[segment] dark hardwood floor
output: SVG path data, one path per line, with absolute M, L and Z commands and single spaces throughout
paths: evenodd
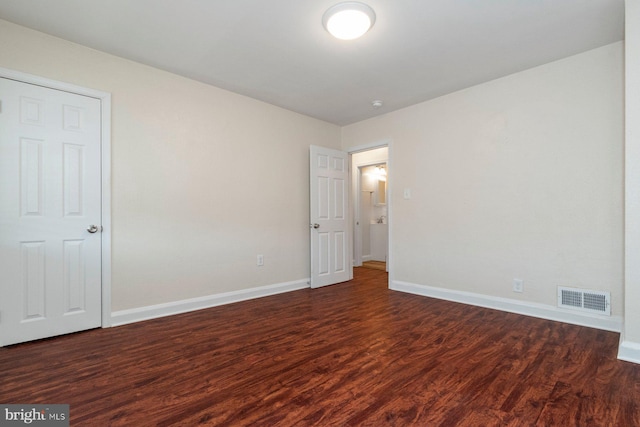
M 172 425 L 273 426 L 407 426 L 640 426 L 640 366 L 616 360 L 619 334 L 389 291 L 386 272 L 360 268 L 351 282 L 314 290 L 304 290 L 115 328 L 94 330 L 0 349 L 0 403 L 69 403 L 72 426 L 167 426 Z

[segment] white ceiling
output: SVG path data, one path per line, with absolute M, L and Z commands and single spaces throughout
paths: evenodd
M 336 124 L 345 125 L 420 102 L 467 87 L 623 39 L 624 0 L 362 0 L 375 9 L 377 17 L 375 25 L 363 38 L 353 41 L 340 41 L 331 37 L 321 25 L 323 11 L 340 0 L 0 0 L 0 18 L 106 52 L 166 70 Z M 370 103 L 377 99 L 385 101 L 382 108 L 374 109 Z

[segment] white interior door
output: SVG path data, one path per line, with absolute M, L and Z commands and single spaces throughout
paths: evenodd
M 350 261 L 351 253 L 349 249 L 350 241 L 348 230 L 348 188 L 349 178 L 347 153 L 318 146 L 310 146 L 310 199 L 311 255 L 311 287 L 314 288 L 347 281 L 352 277 L 351 271 L 352 267 Z
M 101 326 L 101 116 L 99 99 L 0 78 L 0 339 L 1 346 L 93 328 Z

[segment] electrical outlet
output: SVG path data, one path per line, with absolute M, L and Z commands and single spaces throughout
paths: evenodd
M 515 279 L 514 277 L 513 282 L 513 292 L 522 293 L 523 291 L 524 285 L 524 281 L 521 279 Z
M 258 254 L 260 255 L 257 255 L 257 266 L 263 266 L 264 264 L 264 256 L 262 254 Z

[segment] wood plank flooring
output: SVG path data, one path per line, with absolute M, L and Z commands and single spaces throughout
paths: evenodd
M 362 267 L 386 271 L 386 262 L 382 261 L 366 261 L 362 263 Z
M 315 290 L 310 289 L 114 328 L 89 331 L 0 349 L 0 403 L 69 403 L 72 426 L 313 426 L 640 426 L 640 366 L 616 360 L 618 334 L 427 298 L 387 290 L 386 272 L 359 268 L 353 281 Z

